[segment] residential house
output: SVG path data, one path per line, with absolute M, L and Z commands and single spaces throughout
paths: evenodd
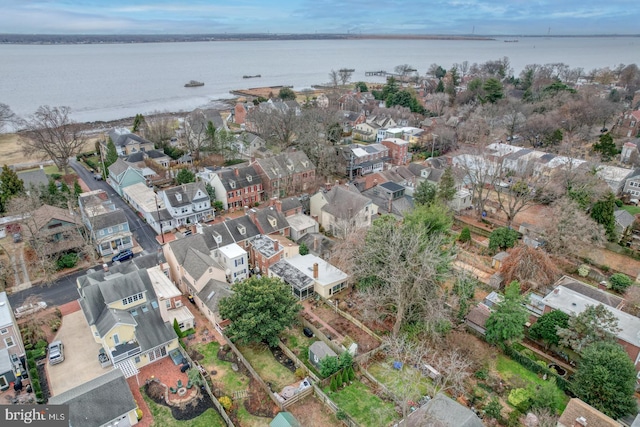
M 147 180 L 144 175 L 141 169 L 132 166 L 120 158 L 117 161 L 108 167 L 108 175 L 107 182 L 121 197 L 123 193 L 123 189 L 129 186 L 140 183 L 147 184 Z
M 164 274 L 151 276 L 147 269 L 138 267 L 136 263 L 128 262 L 95 271 L 91 270 L 85 275 L 77 279 L 80 306 L 89 325 L 95 341 L 102 346 L 104 352 L 114 366 L 121 368 L 127 377 L 135 375 L 139 368 L 165 357 L 179 346 L 177 337 L 169 318 L 163 318 L 158 296 L 152 283 Z M 149 255 L 148 259 L 155 260 L 157 255 Z M 170 286 L 169 282 L 160 286 Z
M 623 145 L 621 150 L 620 161 L 624 163 L 632 163 L 635 159 L 637 162 L 638 156 L 638 144 L 640 144 L 640 138 L 637 138 L 632 141 L 625 142 Z
M 342 156 L 346 166 L 346 174 L 351 179 L 355 177 L 366 175 L 384 170 L 384 165 L 389 159 L 389 149 L 385 145 L 378 143 L 366 145 L 358 144 L 350 145 L 341 149 Z
M 275 201 L 276 206 L 279 202 L 280 204 L 279 209 L 287 218 L 291 216 L 304 213 L 304 208 L 301 200 L 297 197 L 290 197 L 284 199 Z M 308 196 L 305 197 L 308 199 Z
M 636 219 L 635 217 L 625 210 L 621 209 L 614 210 L 615 224 L 615 230 L 617 235 L 621 238 L 629 234 L 634 223 Z
M 341 121 L 342 129 L 344 133 L 351 133 L 356 126 L 366 121 L 366 116 L 364 112 L 360 111 L 355 111 L 341 110 L 339 120 Z
M 268 236 L 260 235 L 253 239 L 250 244 L 250 261 L 253 266 L 254 273 L 268 274 L 270 266 L 284 258 L 284 248 L 280 245 L 279 241 Z
M 142 170 L 145 166 L 145 160 L 149 159 L 150 160 L 160 166 L 164 168 L 168 168 L 170 166 L 172 159 L 160 149 L 154 149 L 152 150 L 136 152 L 126 156 L 124 159 L 129 164 L 136 165 Z
M 318 222 L 323 228 L 334 236 L 344 237 L 352 230 L 364 227 L 370 227 L 372 220 L 372 216 L 376 213 L 372 201 L 368 198 L 360 194 L 356 187 L 348 185 L 335 185 L 329 191 L 323 190 L 319 191 L 311 197 L 310 206 L 311 216 L 317 218 Z
M 203 221 L 211 221 L 214 217 L 214 213 L 209 196 L 206 190 L 204 182 L 195 182 L 180 185 L 163 191 L 158 192 L 158 198 L 164 202 L 164 205 L 177 226 L 197 223 Z
M 624 185 L 623 192 L 630 195 L 632 200 L 640 200 L 640 169 L 636 169 L 627 177 Z
M 484 425 L 480 418 L 470 409 L 454 400 L 442 393 L 438 393 L 435 397 L 409 415 L 407 419 L 406 427 L 438 426 L 445 427 L 483 427 Z
M 254 208 L 248 210 L 247 215 L 253 224 L 257 227 L 261 234 L 269 235 L 276 234 L 288 237 L 290 236 L 290 226 L 288 220 L 281 211 L 281 202 L 277 200 L 274 205 L 260 209 Z
M 256 160 L 253 166 L 261 177 L 262 183 L 266 198 L 281 197 L 312 191 L 316 188 L 316 167 L 302 151 L 294 151 L 271 157 Z
M 243 156 L 246 159 L 250 159 L 254 157 L 262 151 L 266 146 L 266 141 L 257 135 L 248 132 L 244 132 L 243 134 L 237 137 L 236 141 L 232 144 L 239 154 Z
M 376 186 L 381 183 L 388 182 L 388 178 L 384 175 L 379 172 L 378 173 L 374 173 L 355 178 L 351 182 L 361 193 L 367 190 Z
M 385 138 L 380 143 L 389 149 L 388 154 L 390 158 L 390 162 L 394 165 L 404 165 L 408 163 L 410 156 L 408 152 L 409 142 L 399 138 Z
M 164 321 L 173 325 L 175 320 L 182 332 L 195 327 L 195 318 L 189 309 L 183 304 L 182 295 L 180 291 L 171 281 L 168 276 L 169 270 L 168 262 L 146 269 L 157 297 L 161 316 Z
M 166 207 L 164 200 L 157 195 L 154 190 L 143 183 L 137 183 L 123 189 L 122 197 L 145 221 L 148 225 L 152 227 L 157 234 L 162 234 L 171 231 L 178 227 L 177 221 L 172 215 Z
M 219 281 L 211 278 L 199 291 L 192 295 L 196 305 L 209 321 L 215 326 L 220 326 L 224 319 L 221 318 L 219 314 L 219 304 L 220 300 L 233 294 L 230 285 L 225 281 Z
M 115 145 L 118 156 L 125 156 L 136 152 L 154 150 L 154 143 L 145 139 L 125 128 L 113 128 L 108 133 L 108 137 L 101 141 L 100 144 L 101 155 L 103 159 L 107 157 L 107 149 L 108 141 L 111 140 Z
M 32 187 L 38 188 L 44 186 L 44 187 L 48 186 L 49 182 L 49 178 L 44 171 L 42 164 L 40 168 L 26 171 L 17 171 L 16 174 L 20 180 L 22 180 L 24 185 L 24 189 L 28 191 Z
M 210 184 L 215 191 L 216 199 L 222 202 L 225 210 L 233 211 L 238 208 L 251 207 L 262 201 L 264 192 L 261 177 L 251 165 L 244 167 L 226 168 L 215 171 L 207 170 L 198 174 L 204 181 Z
M 393 182 L 385 182 L 374 187 L 362 193 L 363 196 L 369 199 L 372 203 L 374 212 L 380 214 L 391 214 L 400 218 L 407 212 L 411 211 L 414 206 L 413 199 L 405 194 L 405 187 Z
M 50 255 L 59 254 L 68 251 L 76 250 L 82 247 L 85 242 L 83 234 L 83 226 L 79 217 L 74 216 L 67 210 L 48 205 L 44 205 L 27 216 L 23 217 L 21 229 L 23 230 L 26 239 L 33 241 L 37 240 L 43 254 Z
M 102 427 L 113 426 L 132 426 L 138 423 L 136 410 L 138 406 L 134 398 L 123 373 L 120 369 L 114 369 L 96 378 L 70 390 L 52 397 L 47 401 L 51 405 L 69 405 L 69 416 L 68 425 L 73 426 L 98 426 Z
M 618 195 L 624 189 L 627 178 L 635 172 L 631 169 L 607 165 L 602 165 L 597 168 L 596 176 L 606 182 L 612 190 L 614 194 Z
M 618 137 L 636 138 L 640 137 L 640 110 L 633 110 L 624 112 L 619 119 L 615 127 L 615 132 Z
M 301 238 L 297 241 L 299 245 L 305 244 L 309 251 L 309 253 L 317 256 L 326 260 L 328 260 L 332 253 L 335 242 L 327 237 L 321 233 L 308 233 Z
M 25 351 L 19 327 L 8 299 L 6 292 L 0 292 L 0 390 L 4 390 L 8 388 L 24 371 L 20 358 L 25 355 Z
M 622 427 L 622 424 L 609 417 L 578 398 L 572 398 L 569 401 L 564 411 L 558 420 L 557 427 Z
M 640 370 L 640 337 L 637 333 L 640 329 L 640 318 L 633 316 L 622 311 L 618 302 L 621 299 L 567 276 L 564 276 L 554 284 L 554 289 L 542 299 L 545 313 L 555 310 L 560 310 L 571 316 L 583 312 L 587 307 L 602 304 L 618 321 L 619 331 L 616 335 L 617 341 L 625 350 L 636 367 L 636 370 Z
M 292 240 L 297 241 L 309 233 L 319 233 L 319 225 L 317 221 L 311 217 L 304 214 L 301 213 L 286 217 L 290 227 L 290 234 Z
M 113 254 L 116 254 L 125 249 L 129 249 L 133 247 L 133 242 L 132 235 L 127 218 L 123 210 L 116 207 L 104 190 L 95 190 L 80 194 L 78 198 L 78 202 L 83 222 L 90 234 L 92 240 L 95 244 L 98 252 L 102 257 Z
M 270 422 L 269 427 L 302 427 L 302 425 L 295 417 L 292 413 L 288 412 L 279 412 L 274 419 Z
M 334 295 L 347 287 L 348 275 L 317 256 L 310 254 L 289 258 L 285 258 L 277 262 L 270 267 L 268 273 L 269 277 L 275 277 L 280 279 L 291 287 L 293 295 L 300 300 L 304 300 L 309 298 L 316 294 L 324 298 L 330 298 Z
M 354 140 L 358 140 L 371 143 L 376 142 L 377 134 L 379 127 L 376 123 L 370 122 L 366 122 L 357 124 L 353 129 L 353 133 L 352 135 Z
M 235 283 L 248 278 L 249 272 L 249 264 L 248 253 L 236 243 L 233 243 L 228 245 L 217 248 L 212 253 L 213 257 L 220 265 L 224 269 L 227 276 L 227 281 L 231 283 Z
M 246 120 L 247 115 L 248 111 L 254 107 L 252 103 L 238 102 L 235 106 L 232 112 L 233 118 L 233 123 L 240 125 L 244 125 Z
M 491 314 L 491 310 L 488 306 L 481 302 L 471 309 L 465 318 L 465 324 L 471 329 L 477 332 L 483 336 L 486 332 L 486 322 Z

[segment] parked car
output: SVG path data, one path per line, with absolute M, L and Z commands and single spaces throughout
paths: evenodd
M 24 316 L 26 316 L 47 308 L 46 302 L 41 301 L 39 302 L 26 304 L 16 308 L 15 311 L 15 317 L 18 319 Z
M 116 262 L 117 261 L 121 262 L 133 258 L 134 255 L 131 249 L 125 249 L 113 257 L 112 258 L 112 262 Z
M 58 340 L 53 342 L 49 346 L 49 364 L 52 365 L 64 362 L 64 346 L 62 342 Z
M 94 173 L 93 177 L 94 177 L 95 180 L 101 181 L 103 179 L 102 174 L 98 173 Z
M 303 330 L 304 335 L 309 338 L 313 337 L 314 335 L 312 331 L 308 327 L 304 327 Z

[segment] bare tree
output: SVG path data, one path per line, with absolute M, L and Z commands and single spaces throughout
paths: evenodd
M 351 79 L 353 73 L 353 69 L 343 68 L 338 71 L 338 73 L 339 81 L 342 86 L 346 86 L 348 84 Z
M 427 109 L 434 113 L 438 116 L 442 116 L 449 102 L 448 96 L 444 93 L 435 93 L 431 94 L 427 97 L 426 104 Z
M 299 118 L 294 108 L 280 109 L 263 103 L 249 111 L 246 122 L 250 123 L 251 130 L 255 132 L 269 143 L 275 145 L 281 150 L 283 150 L 293 145 L 298 130 Z
M 70 118 L 71 108 L 65 106 L 59 107 L 41 106 L 30 118 L 21 122 L 25 130 L 21 135 L 20 142 L 25 156 L 37 155 L 43 158 L 49 158 L 55 163 L 59 170 L 64 171 L 66 176 L 69 172 L 69 159 L 80 152 L 86 141 L 86 136 L 82 131 L 81 126 Z
M 195 161 L 200 161 L 200 153 L 210 140 L 209 128 L 212 126 L 215 132 L 215 127 L 212 122 L 208 120 L 203 110 L 197 108 L 184 118 L 184 126 L 185 130 L 184 134 L 187 147 L 190 153 L 192 153 Z
M 332 69 L 329 74 L 329 84 L 335 89 L 339 88 L 340 82 L 340 72 L 333 69 Z
M 143 132 L 145 138 L 152 142 L 157 146 L 165 146 L 175 134 L 174 130 L 175 126 L 176 120 L 167 114 L 166 114 L 156 112 L 151 115 L 146 117 Z
M 15 114 L 7 104 L 0 103 L 0 132 L 4 131 L 5 126 L 15 121 Z
M 428 327 L 434 328 L 430 315 L 440 311 L 437 290 L 442 279 L 442 266 L 448 263 L 448 256 L 442 249 L 443 242 L 441 236 L 428 233 L 425 228 L 400 226 L 393 217 L 384 217 L 370 229 L 364 244 L 355 249 L 357 256 L 353 275 L 361 281 L 359 296 L 364 300 L 363 306 L 372 308 L 379 318 L 389 317 L 394 319 L 393 335 L 397 336 L 402 326 L 408 322 L 422 321 Z
M 526 416 L 525 425 L 527 427 L 556 427 L 558 423 L 558 416 L 553 413 L 547 408 L 537 408 L 532 410 L 530 414 Z
M 536 291 L 542 291 L 553 284 L 560 277 L 560 272 L 555 263 L 543 249 L 539 248 L 533 248 L 527 245 L 520 245 L 510 250 L 508 257 L 501 264 L 500 272 L 503 277 L 505 283 L 510 283 L 517 280 L 523 287 Z
M 471 361 L 464 356 L 459 352 L 455 350 L 448 350 L 442 354 L 432 353 L 427 359 L 434 368 L 438 371 L 439 375 L 432 385 L 432 395 L 442 392 L 446 392 L 458 396 L 464 394 L 466 382 L 470 375 Z
M 485 206 L 490 196 L 492 189 L 499 180 L 502 174 L 502 162 L 495 158 L 494 154 L 484 148 L 469 150 L 469 153 L 460 155 L 454 158 L 453 163 L 464 171 L 466 183 L 472 191 L 472 195 L 476 209 L 476 213 L 480 216 L 485 210 Z
M 506 171 L 505 178 L 512 182 L 508 187 L 496 187 L 496 194 L 500 210 L 505 214 L 507 222 L 507 226 L 511 226 L 517 215 L 526 210 L 537 203 L 537 196 L 544 191 L 550 180 L 546 174 L 537 172 L 535 168 L 537 163 L 533 162 L 526 162 L 524 165 L 518 164 L 517 170 L 513 171 Z
M 597 246 L 602 246 L 606 241 L 604 227 L 594 221 L 578 206 L 578 204 L 567 198 L 563 198 L 554 203 L 552 214 L 547 216 L 542 225 L 546 248 L 553 253 L 563 255 L 578 254 L 583 249 L 592 245 Z
M 640 286 L 634 284 L 628 288 L 625 292 L 624 299 L 626 303 L 624 307 L 623 306 L 624 311 L 628 312 L 637 317 L 640 313 Z

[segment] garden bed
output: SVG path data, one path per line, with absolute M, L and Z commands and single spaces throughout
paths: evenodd
M 319 306 L 313 308 L 313 313 L 325 321 L 330 326 L 334 329 L 341 335 L 350 337 L 354 342 L 358 344 L 358 354 L 365 353 L 380 346 L 380 342 L 376 339 L 347 319 L 342 316 L 334 310 L 323 304 L 319 304 Z
M 387 359 L 385 360 L 376 362 L 371 364 L 367 367 L 367 371 L 377 380 L 390 390 L 389 391 L 402 400 L 406 399 L 417 402 L 424 396 L 429 394 L 429 389 L 431 384 L 431 380 L 416 369 L 404 364 L 400 370 L 393 368 L 393 360 Z
M 210 398 L 207 394 L 199 394 L 198 397 L 179 406 L 168 405 L 164 398 L 165 386 L 157 382 L 151 382 L 143 387 L 143 397 L 149 408 L 154 418 L 154 425 L 164 426 L 202 426 L 223 427 L 225 424 L 220 416 L 213 408 L 213 404 Z

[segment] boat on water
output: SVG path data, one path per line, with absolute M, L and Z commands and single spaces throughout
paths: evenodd
M 255 75 L 243 75 L 243 79 L 258 78 L 259 78 L 262 76 L 259 74 Z
M 505 43 L 516 43 L 520 41 L 517 39 L 513 39 L 511 40 L 504 40 Z
M 194 81 L 196 80 L 190 80 L 189 82 L 184 85 L 184 87 L 193 87 L 204 86 L 204 82 Z

